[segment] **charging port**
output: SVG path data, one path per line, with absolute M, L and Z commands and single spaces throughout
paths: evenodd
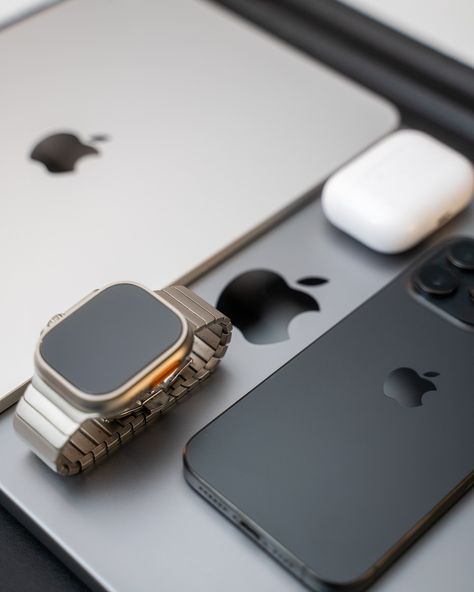
M 257 531 L 244 521 L 240 521 L 239 523 L 242 529 L 250 536 L 255 539 L 259 540 L 260 536 Z

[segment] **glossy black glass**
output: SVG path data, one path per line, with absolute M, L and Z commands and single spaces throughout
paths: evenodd
M 464 270 L 474 271 L 474 241 L 468 239 L 457 242 L 450 250 L 448 254 L 448 258 L 453 265 Z
M 450 270 L 438 264 L 429 263 L 420 268 L 415 279 L 417 285 L 420 289 L 428 294 L 436 296 L 446 296 L 452 294 L 456 289 L 459 282 L 457 276 Z
M 115 391 L 176 344 L 180 337 L 182 330 L 181 320 L 173 311 L 147 291 L 133 284 L 116 284 L 102 291 L 65 319 L 44 336 L 39 350 L 44 361 L 75 387 L 88 394 L 98 395 Z
M 474 278 L 473 271 L 470 267 L 474 262 L 474 239 L 462 238 L 451 242 L 448 246 L 437 252 L 418 268 L 414 273 L 412 277 L 413 286 L 420 296 L 448 316 L 469 326 L 474 327 L 474 310 L 473 301 Z

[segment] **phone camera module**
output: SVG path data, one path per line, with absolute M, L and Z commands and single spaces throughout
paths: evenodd
M 458 286 L 458 278 L 453 272 L 439 264 L 426 264 L 417 273 L 415 277 L 415 283 L 420 290 L 432 296 L 447 296 L 453 293 Z
M 473 271 L 474 269 L 474 241 L 465 240 L 458 242 L 452 246 L 448 253 L 448 258 L 451 263 L 462 270 Z

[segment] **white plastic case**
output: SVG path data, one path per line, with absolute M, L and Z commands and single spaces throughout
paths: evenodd
M 474 190 L 474 176 L 472 164 L 463 156 L 425 133 L 413 130 L 400 130 L 384 139 L 342 168 L 327 181 L 323 189 L 322 202 L 325 215 L 334 225 L 373 249 L 385 253 L 395 253 L 407 250 L 447 222 L 469 204 Z

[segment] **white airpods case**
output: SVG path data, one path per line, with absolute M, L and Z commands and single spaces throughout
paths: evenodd
M 396 253 L 409 249 L 452 218 L 469 204 L 474 190 L 474 172 L 470 161 L 454 150 L 426 134 L 415 130 L 401 130 L 385 138 L 336 172 L 325 184 L 322 195 L 322 204 L 325 215 L 334 225 L 374 250 L 386 253 Z

